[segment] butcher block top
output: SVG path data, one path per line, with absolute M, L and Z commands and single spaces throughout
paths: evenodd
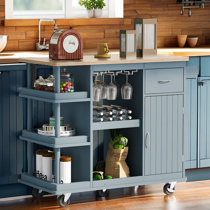
M 6 52 L 0 53 L 0 64 L 7 64 L 23 62 L 26 63 L 40 64 L 54 66 L 65 66 L 92 65 L 115 64 L 138 63 L 166 62 L 188 61 L 190 56 L 210 56 L 210 47 L 202 47 L 197 48 L 164 48 L 158 49 L 158 56 L 150 56 L 143 58 L 130 57 L 130 58 L 123 59 L 119 57 L 119 51 L 115 50 L 111 51 L 111 59 L 98 59 L 94 58 L 95 51 L 91 50 L 85 51 L 84 55 L 84 59 L 80 61 L 55 61 L 49 60 L 49 51 L 26 51 L 10 52 Z

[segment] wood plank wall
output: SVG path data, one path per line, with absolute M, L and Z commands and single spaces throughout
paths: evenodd
M 173 47 L 177 46 L 176 39 L 176 35 L 180 34 L 197 35 L 199 36 L 199 45 L 210 45 L 210 4 L 206 4 L 204 9 L 192 9 L 192 17 L 188 17 L 188 12 L 186 11 L 182 17 L 180 14 L 181 5 L 176 4 L 176 0 L 124 0 L 124 20 L 118 19 L 114 21 L 113 19 L 106 21 L 102 19 L 95 22 L 94 20 L 86 21 L 88 20 L 75 20 L 73 25 L 75 29 L 79 30 L 84 40 L 84 46 L 86 49 L 95 48 L 97 42 L 108 42 L 110 48 L 119 48 L 119 33 L 120 29 L 133 29 L 133 18 L 138 17 L 150 18 L 154 17 L 158 18 L 158 47 Z M 10 22 L 9 26 L 4 26 L 4 20 L 5 12 L 4 8 L 5 4 L 5 0 L 0 0 L 0 34 L 8 34 L 8 42 L 6 50 L 35 50 L 35 44 L 38 40 L 38 28 L 37 24 L 33 24 L 33 22 L 27 21 L 22 26 L 16 21 Z M 53 29 L 53 26 L 43 26 L 43 31 L 42 36 L 49 39 Z M 68 28 L 71 22 L 71 21 L 60 22 L 60 28 Z

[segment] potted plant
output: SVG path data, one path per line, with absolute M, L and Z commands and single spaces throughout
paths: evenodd
M 88 15 L 88 17 L 101 17 L 102 13 L 102 10 L 106 5 L 104 1 L 106 0 L 79 0 L 79 4 L 82 6 L 83 6 L 87 9 Z

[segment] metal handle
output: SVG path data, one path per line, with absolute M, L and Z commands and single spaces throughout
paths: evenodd
M 172 81 L 170 80 L 162 80 L 157 82 L 160 84 L 166 84 Z
M 150 133 L 148 131 L 146 134 L 145 140 L 145 144 L 146 148 L 150 148 Z

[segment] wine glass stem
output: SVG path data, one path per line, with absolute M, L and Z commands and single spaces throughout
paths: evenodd
M 126 74 L 126 83 L 128 83 L 128 74 Z

